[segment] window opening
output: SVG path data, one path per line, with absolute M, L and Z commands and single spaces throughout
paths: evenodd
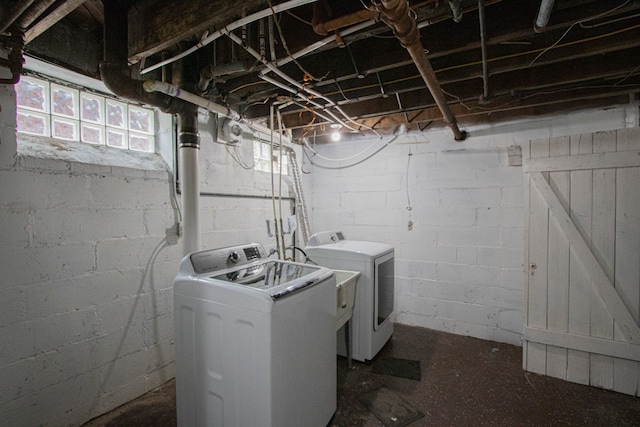
M 279 149 L 273 149 L 273 158 L 271 155 L 271 148 L 270 144 L 259 140 L 254 140 L 254 169 L 260 171 L 271 173 L 271 168 L 272 166 L 275 173 L 280 173 L 280 160 L 281 158 Z M 288 152 L 285 150 L 282 154 L 282 175 L 288 175 Z
M 155 112 L 150 109 L 130 104 L 80 89 L 75 89 L 61 84 L 30 76 L 23 76 L 19 83 L 15 85 L 17 104 L 17 133 L 36 135 L 65 140 L 151 153 L 155 151 L 155 141 L 154 132 Z

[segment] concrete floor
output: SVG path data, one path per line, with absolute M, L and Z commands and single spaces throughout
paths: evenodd
M 410 423 L 408 427 L 442 426 L 640 426 L 640 398 L 634 397 L 524 372 L 522 368 L 520 347 L 439 332 L 421 328 L 396 325 L 393 337 L 371 364 L 355 362 L 353 369 L 348 369 L 345 358 L 338 358 L 338 407 L 330 426 L 341 427 L 365 426 L 370 427 L 400 425 L 388 420 L 384 424 L 365 407 L 359 398 L 366 393 L 383 388 L 390 391 L 424 414 L 422 418 Z M 175 426 L 175 383 L 172 381 L 138 399 L 87 423 L 86 427 L 144 426 L 163 427 Z M 421 382 L 372 372 L 378 360 L 388 357 L 421 361 Z

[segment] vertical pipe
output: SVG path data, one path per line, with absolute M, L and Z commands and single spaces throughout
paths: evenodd
M 462 131 L 458 128 L 457 121 L 454 115 L 449 108 L 446 99 L 420 40 L 420 36 L 415 20 L 409 16 L 409 8 L 407 0 L 381 0 L 380 8 L 382 13 L 393 28 L 396 35 L 400 42 L 408 51 L 433 97 L 443 116 L 444 121 L 451 129 L 457 142 L 466 139 L 466 132 Z
M 265 29 L 265 23 L 263 18 L 259 22 L 259 48 L 260 54 L 262 58 L 266 58 L 266 50 Z
M 458 23 L 462 21 L 463 13 L 460 6 L 461 6 L 461 0 L 448 0 L 448 2 L 453 14 L 453 18 L 454 22 Z
M 268 19 L 268 33 L 270 53 L 270 58 L 271 62 L 273 62 L 277 60 L 275 45 L 274 20 L 275 19 L 273 16 L 269 16 Z
M 554 0 L 542 0 L 538 14 L 536 20 L 534 24 L 534 32 L 542 32 L 544 27 L 548 24 L 551 12 L 553 8 L 554 4 Z
M 198 167 L 199 149 L 199 137 L 197 129 L 197 110 L 195 108 L 191 111 L 182 112 L 178 114 L 179 134 L 179 146 L 181 198 L 184 239 L 183 250 L 184 255 L 200 250 L 201 246 L 199 204 L 199 171 Z
M 484 0 L 478 0 L 479 25 L 480 27 L 481 51 L 482 58 L 483 80 L 483 96 L 481 100 L 487 102 L 490 97 L 489 90 L 489 76 L 488 63 L 486 49 L 486 34 L 484 8 Z

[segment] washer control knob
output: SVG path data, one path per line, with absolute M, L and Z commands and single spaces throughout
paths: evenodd
M 230 253 L 228 257 L 228 262 L 235 264 L 236 263 L 239 261 L 239 255 L 237 251 L 234 251 Z

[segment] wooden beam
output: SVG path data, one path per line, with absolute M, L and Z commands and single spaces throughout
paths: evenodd
M 564 332 L 546 330 L 537 328 L 525 327 L 523 340 L 564 348 L 620 358 L 629 360 L 640 361 L 640 346 L 620 341 L 609 340 Z
M 640 167 L 640 152 L 628 151 L 626 152 L 613 152 L 556 157 L 528 159 L 524 166 L 524 172 L 530 172 L 561 171 L 586 170 L 615 168 L 626 167 Z
M 43 33 L 78 7 L 83 4 L 85 0 L 68 0 L 58 4 L 56 8 L 41 19 L 34 25 L 26 31 L 24 36 L 25 44 L 27 44 Z
M 268 7 L 266 0 L 247 0 L 240 2 L 229 0 L 169 0 L 160 2 L 151 2 L 131 8 L 129 12 L 129 59 L 131 63 L 136 63 L 146 57 L 162 51 L 194 36 L 198 37 L 205 31 L 211 28 L 219 28 L 242 16 L 241 5 L 247 13 L 261 7 Z

